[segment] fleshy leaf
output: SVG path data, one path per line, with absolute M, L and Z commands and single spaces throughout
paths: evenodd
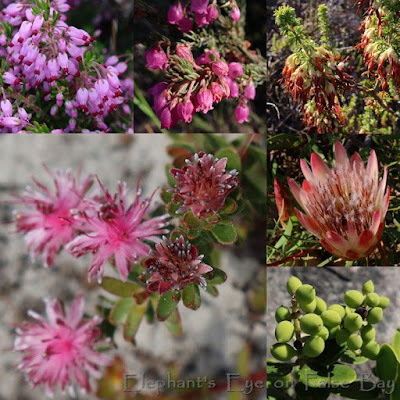
M 399 365 L 395 352 L 392 346 L 385 343 L 381 346 L 379 354 L 377 360 L 376 369 L 377 375 L 381 380 L 385 382 L 395 380 L 398 371 Z
M 125 340 L 130 341 L 134 338 L 136 334 L 145 312 L 147 307 L 147 303 L 145 301 L 144 303 L 134 306 L 130 310 L 127 316 L 124 327 L 124 336 Z
M 216 157 L 220 159 L 225 157 L 228 159 L 226 169 L 228 170 L 232 170 L 234 169 L 238 171 L 241 171 L 242 165 L 240 157 L 236 149 L 234 148 L 226 148 L 219 150 L 215 155 Z
M 137 292 L 137 291 L 142 289 L 140 285 L 132 282 L 123 282 L 115 278 L 109 277 L 104 277 L 102 281 L 101 286 L 108 292 L 112 294 L 116 295 L 120 297 L 131 297 L 133 293 Z
M 210 286 L 221 284 L 225 282 L 227 278 L 227 277 L 226 273 L 222 270 L 217 268 L 215 268 L 205 276 L 210 279 L 207 279 L 207 285 Z
M 121 298 L 116 302 L 109 315 L 109 321 L 114 325 L 121 324 L 125 323 L 125 321 L 130 310 L 136 303 L 134 299 L 132 298 Z
M 299 372 L 299 379 L 303 384 L 312 388 L 323 388 L 329 385 L 332 386 L 334 385 L 339 386 L 347 385 L 355 381 L 357 377 L 356 373 L 353 368 L 342 364 L 334 364 L 333 366 L 327 367 L 322 367 L 320 366 L 311 368 L 309 365 L 304 366 Z
M 175 309 L 164 323 L 166 327 L 170 333 L 177 337 L 179 337 L 182 335 L 183 331 L 180 314 L 179 313 L 177 309 Z
M 192 212 L 187 212 L 189 213 L 186 213 L 183 219 L 183 222 L 186 227 L 190 229 L 195 229 L 200 227 L 201 223 L 201 221 L 197 218 L 196 218 Z
M 160 297 L 157 308 L 157 316 L 158 320 L 163 321 L 165 321 L 171 314 L 175 309 L 177 305 L 175 301 L 173 299 L 172 292 L 170 289 L 169 291 Z
M 237 237 L 237 233 L 234 227 L 230 225 L 216 225 L 212 232 L 212 233 L 219 243 L 227 245 L 232 244 L 236 241 Z

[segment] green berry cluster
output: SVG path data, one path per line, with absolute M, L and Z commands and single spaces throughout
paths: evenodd
M 373 360 L 377 358 L 381 347 L 375 340 L 375 329 L 373 325 L 377 324 L 383 318 L 383 309 L 387 307 L 390 301 L 387 297 L 381 296 L 374 292 L 374 283 L 370 280 L 363 285 L 362 292 L 355 290 L 350 290 L 345 293 L 343 304 L 333 304 L 328 307 L 325 301 L 316 295 L 315 288 L 308 284 L 304 284 L 297 278 L 293 276 L 287 281 L 287 291 L 292 296 L 291 309 L 281 305 L 276 311 L 275 316 L 277 323 L 275 334 L 277 343 L 271 346 L 271 353 L 278 361 L 287 361 L 296 356 L 300 359 L 318 357 L 324 351 L 327 340 L 334 340 L 339 346 L 343 346 L 352 351 L 358 356 L 363 356 Z M 293 345 L 288 343 L 293 341 Z

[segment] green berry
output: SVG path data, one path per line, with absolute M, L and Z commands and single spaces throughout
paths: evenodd
M 315 301 L 316 299 L 316 307 L 314 311 L 313 312 L 319 315 L 320 315 L 325 311 L 327 310 L 327 306 L 325 301 L 321 298 L 317 296 L 316 295 Z
M 329 337 L 330 333 L 328 329 L 327 329 L 324 325 L 320 331 L 319 331 L 317 335 L 320 336 L 325 342 Z
M 335 335 L 336 342 L 339 346 L 343 346 L 347 343 L 348 337 L 349 339 L 350 333 L 345 329 L 340 329 L 340 330 L 336 332 L 336 337 Z
M 294 276 L 293 276 L 291 277 L 290 277 L 287 283 L 287 290 L 289 294 L 289 295 L 293 295 L 296 291 L 302 284 L 301 280 Z
M 342 320 L 345 317 L 346 313 L 345 314 L 345 309 L 342 305 L 338 304 L 334 304 L 330 306 L 329 305 L 328 310 L 332 310 L 337 312 L 340 316 Z
M 363 320 L 361 316 L 359 314 L 354 313 L 347 315 L 344 319 L 344 327 L 350 332 L 354 332 L 358 330 L 362 327 Z
M 360 331 L 362 339 L 363 339 L 364 343 L 365 343 L 376 340 L 375 339 L 376 333 L 375 328 L 371 325 L 365 325 L 367 326 L 363 326 Z
M 277 323 L 290 319 L 291 312 L 290 311 L 287 307 L 281 306 L 276 310 L 275 314 L 275 318 Z
M 377 323 L 381 320 L 383 316 L 383 312 L 382 308 L 378 307 L 374 307 L 369 310 L 367 318 L 367 322 L 372 325 Z
M 380 347 L 378 343 L 375 341 L 371 341 L 369 342 L 364 344 L 361 349 L 361 353 L 363 356 L 368 358 L 372 360 L 376 360 L 378 357 L 380 351 Z
M 315 298 L 316 296 L 316 292 L 313 286 L 312 286 L 308 284 L 304 284 L 300 286 L 299 286 L 296 291 L 296 297 L 297 301 L 301 304 L 308 304 L 312 302 Z
M 323 326 L 323 321 L 318 315 L 311 313 L 303 316 L 300 320 L 300 324 L 302 331 L 308 334 L 312 335 L 316 335 L 321 330 Z
M 325 341 L 319 336 L 309 336 L 311 337 L 307 338 L 304 344 L 303 349 L 303 354 L 309 357 L 316 357 L 320 355 L 324 350 L 325 346 Z
M 279 344 L 280 343 L 285 343 L 291 340 L 294 334 L 294 329 L 295 331 L 293 324 L 289 321 L 281 321 L 277 326 L 275 330 L 275 336 Z
M 349 349 L 354 351 L 360 349 L 363 343 L 363 341 L 360 335 L 356 334 L 351 334 L 348 339 L 347 342 L 348 347 Z
M 380 300 L 379 307 L 383 309 L 384 309 L 389 305 L 390 301 L 390 299 L 389 298 L 384 296 L 380 296 Z
M 360 306 L 361 306 L 364 301 L 364 295 L 360 292 L 356 290 L 350 290 L 345 293 L 345 303 L 350 307 L 355 309 L 356 308 Z
M 366 297 L 366 299 L 365 300 L 367 305 L 371 307 L 375 307 L 379 306 L 380 301 L 380 297 L 378 294 L 374 293 L 369 293 Z
M 280 361 L 284 362 L 289 360 L 294 357 L 297 353 L 295 349 L 289 345 L 287 344 L 282 344 L 278 343 L 271 346 L 271 353 L 273 357 Z
M 333 310 L 325 310 L 321 315 L 321 317 L 325 326 L 329 328 L 332 328 L 336 326 L 341 325 L 340 324 L 342 320 L 341 316 L 335 311 Z
M 374 292 L 374 285 L 372 281 L 373 280 L 369 280 L 363 285 L 362 292 L 364 295 L 368 295 L 370 293 Z
M 304 311 L 306 313 L 311 313 L 315 311 L 317 304 L 317 302 L 315 298 L 311 303 L 305 304 L 303 303 L 299 303 L 299 305 L 302 311 Z

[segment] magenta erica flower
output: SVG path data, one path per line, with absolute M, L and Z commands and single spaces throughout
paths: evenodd
M 54 194 L 42 183 L 32 178 L 38 189 L 28 187 L 22 195 L 16 196 L 14 203 L 24 205 L 27 209 L 17 211 L 15 214 L 15 221 L 17 232 L 25 233 L 25 240 L 32 259 L 36 259 L 39 255 L 43 255 L 44 265 L 48 267 L 53 266 L 57 254 L 62 247 L 72 240 L 76 232 L 77 224 L 70 211 L 72 209 L 76 210 L 80 208 L 83 197 L 91 185 L 93 180 L 91 176 L 80 177 L 80 173 L 76 179 L 70 170 L 56 170 L 55 172 L 47 171 L 52 176 L 55 188 Z
M 174 194 L 173 201 L 181 206 L 178 212 L 185 212 L 190 209 L 196 217 L 203 218 L 214 214 L 221 210 L 225 205 L 225 201 L 228 195 L 238 186 L 239 182 L 237 177 L 238 173 L 236 170 L 226 171 L 227 158 L 218 159 L 211 154 L 201 152 L 194 155 L 193 161 L 186 160 L 186 165 L 181 169 L 173 169 L 169 172 L 177 181 L 176 187 L 170 191 Z
M 101 331 L 97 326 L 103 319 L 97 316 L 88 321 L 83 320 L 84 301 L 82 296 L 78 296 L 72 303 L 65 317 L 60 301 L 53 299 L 45 299 L 47 319 L 33 311 L 27 312 L 36 322 L 24 322 L 16 328 L 16 337 L 13 350 L 23 352 L 23 359 L 17 368 L 25 372 L 28 380 L 33 386 L 44 385 L 47 393 L 51 395 L 56 386 L 60 386 L 62 390 L 69 388 L 75 383 L 86 392 L 90 392 L 89 375 L 99 379 L 101 375 L 101 368 L 110 363 L 109 358 L 96 351 L 96 347 L 106 342 L 97 340 L 101 337 Z
M 137 185 L 136 197 L 133 203 L 129 205 L 127 199 L 127 190 L 126 183 L 119 183 L 118 191 L 113 197 L 100 183 L 104 196 L 85 212 L 80 213 L 76 216 L 83 222 L 83 232 L 65 247 L 74 257 L 79 257 L 87 253 L 93 253 L 93 260 L 89 270 L 89 280 L 96 276 L 101 283 L 104 272 L 104 266 L 109 259 L 113 259 L 122 279 L 126 281 L 132 263 L 143 257 L 148 256 L 151 247 L 144 241 L 158 242 L 162 240 L 156 236 L 167 232 L 166 227 L 166 215 L 145 220 L 152 196 L 148 199 L 141 200 L 140 196 L 141 192 Z
M 390 188 L 386 190 L 387 168 L 384 168 L 383 178 L 379 179 L 377 156 L 372 149 L 366 169 L 359 153 L 354 153 L 349 161 L 345 148 L 338 141 L 335 146 L 335 153 L 336 163 L 331 170 L 325 164 L 319 155 L 314 152 L 311 156 L 312 172 L 306 162 L 301 160 L 301 168 L 306 179 L 300 188 L 290 177 L 288 181 L 291 191 L 305 213 L 295 209 L 299 222 L 309 231 L 317 237 L 324 248 L 333 254 L 348 260 L 356 260 L 369 256 L 376 247 L 380 238 L 385 225 L 385 217 L 388 208 L 390 193 Z
M 183 235 L 173 241 L 163 238 L 164 242 L 156 245 L 156 249 L 144 263 L 147 269 L 144 274 L 148 276 L 147 283 L 149 292 L 156 292 L 162 295 L 171 289 L 179 291 L 189 284 L 194 283 L 200 284 L 204 289 L 206 286 L 206 281 L 203 275 L 213 270 L 212 267 L 202 262 L 203 255 L 199 255 L 197 247 L 185 240 Z

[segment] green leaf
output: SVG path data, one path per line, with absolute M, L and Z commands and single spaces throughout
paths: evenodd
M 356 373 L 353 368 L 342 364 L 334 364 L 334 365 L 327 367 L 320 366 L 311 368 L 309 365 L 304 366 L 299 372 L 299 379 L 303 384 L 312 388 L 323 388 L 329 386 L 340 386 L 347 385 L 355 381 L 357 377 Z
M 190 229 L 196 229 L 200 227 L 201 223 L 201 221 L 197 218 L 196 218 L 192 212 L 187 212 L 189 213 L 186 213 L 183 219 L 183 222 L 186 227 Z
M 353 351 L 347 350 L 340 359 L 343 362 L 352 364 L 356 365 L 365 363 L 365 362 L 369 361 L 369 359 L 365 357 L 361 356 L 357 356 Z
M 109 277 L 104 277 L 102 281 L 101 286 L 108 292 L 112 294 L 116 295 L 120 297 L 131 297 L 133 293 L 134 293 L 143 288 L 139 285 L 131 282 L 123 282 L 115 278 Z
M 177 305 L 173 298 L 171 289 L 169 291 L 160 297 L 157 307 L 157 316 L 158 320 L 163 321 L 165 321 L 171 314 L 175 309 Z
M 144 303 L 132 307 L 129 312 L 126 319 L 124 327 L 124 336 L 125 340 L 129 341 L 133 340 L 136 334 L 145 312 L 147 308 L 147 304 L 145 301 Z
M 217 268 L 215 268 L 207 274 L 206 277 L 210 279 L 207 279 L 207 285 L 209 286 L 218 285 L 223 283 L 226 281 L 227 277 L 226 273 L 222 270 Z
M 236 241 L 237 237 L 237 233 L 234 227 L 230 225 L 216 225 L 212 231 L 213 236 L 216 238 L 219 243 L 227 245 L 232 244 Z
M 125 322 L 128 314 L 131 308 L 137 304 L 133 298 L 120 298 L 115 304 L 110 313 L 109 318 L 110 323 L 114 325 L 126 323 Z
M 185 287 L 182 292 L 182 299 L 185 306 L 189 308 L 194 304 L 195 298 L 195 286 L 194 284 L 190 284 Z
M 175 309 L 164 323 L 169 332 L 175 336 L 178 337 L 182 336 L 183 331 L 180 314 L 179 313 L 177 309 Z
M 352 383 L 346 388 L 336 388 L 332 389 L 332 392 L 341 396 L 342 398 L 360 400 L 370 400 L 380 398 L 381 393 L 381 389 L 377 388 L 375 383 L 369 380 L 365 381 L 356 381 Z
M 286 245 L 288 241 L 288 238 L 291 237 L 292 232 L 293 228 L 293 224 L 291 219 L 289 219 L 287 223 L 287 225 L 283 234 L 276 244 L 275 243 L 275 248 L 278 249 L 281 247 L 284 248 Z
M 381 380 L 385 382 L 395 380 L 399 367 L 399 363 L 397 359 L 396 354 L 392 346 L 385 343 L 381 346 L 379 354 L 377 360 L 376 369 L 377 375 Z
M 219 294 L 219 292 L 217 288 L 213 286 L 207 286 L 206 291 L 206 292 L 215 297 L 217 297 Z
M 267 377 L 270 378 L 282 377 L 287 375 L 292 371 L 293 365 L 289 363 L 282 363 L 274 361 L 268 361 L 267 364 Z
M 215 155 L 217 158 L 221 159 L 225 157 L 228 159 L 226 169 L 229 170 L 234 170 L 241 171 L 242 165 L 240 157 L 236 149 L 232 147 L 228 148 L 225 148 L 218 151 Z
M 235 212 L 237 208 L 237 202 L 234 200 L 230 198 L 227 198 L 225 201 L 225 205 L 223 209 L 220 210 L 220 213 L 223 214 L 231 214 Z
M 395 352 L 398 360 L 400 360 L 400 332 L 397 330 L 394 334 L 392 341 L 392 345 Z

